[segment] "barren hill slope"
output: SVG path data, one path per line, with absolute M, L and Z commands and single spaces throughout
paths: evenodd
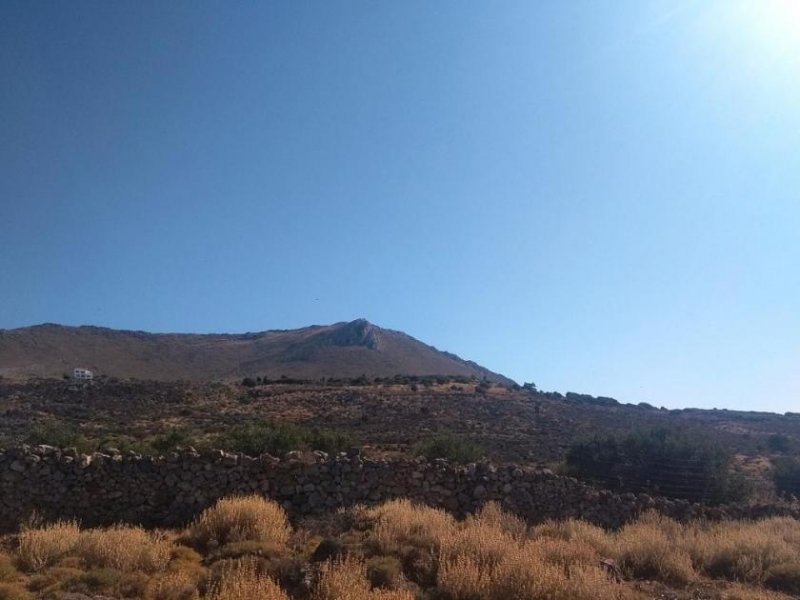
M 429 346 L 401 332 L 379 328 L 362 318 L 351 322 L 289 330 L 278 330 L 240 334 L 156 334 L 139 331 L 124 331 L 90 326 L 72 327 L 50 324 L 0 331 L 0 375 L 11 377 L 38 376 L 58 376 L 76 366 L 85 366 L 102 375 L 162 380 L 195 379 L 204 380 L 262 376 L 313 379 L 324 377 L 341 377 L 409 375 L 453 375 L 474 376 L 504 383 L 511 381 L 472 362 Z

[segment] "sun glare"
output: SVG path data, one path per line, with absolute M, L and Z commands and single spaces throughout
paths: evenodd
M 772 58 L 785 58 L 789 59 L 798 58 L 797 54 L 800 50 L 800 0 L 748 0 L 741 4 L 742 11 L 741 18 L 743 27 L 749 30 L 754 37 L 754 41 L 771 53 L 776 53 Z M 796 56 L 786 56 L 786 53 L 794 53 Z

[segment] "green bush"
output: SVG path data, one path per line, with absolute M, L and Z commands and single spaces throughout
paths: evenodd
M 484 453 L 480 447 L 466 439 L 450 434 L 441 434 L 432 437 L 421 442 L 416 446 L 416 452 L 429 460 L 432 460 L 441 458 L 460 463 L 466 463 L 475 462 L 479 460 L 483 457 Z
M 790 450 L 791 444 L 789 439 L 787 436 L 779 434 L 772 434 L 767 438 L 767 443 L 769 450 L 775 453 L 786 453 Z
M 30 444 L 37 445 L 41 444 L 50 445 L 63 448 L 66 447 L 75 447 L 81 451 L 87 452 L 95 449 L 95 445 L 91 444 L 77 429 L 75 426 L 67 422 L 50 418 L 45 420 L 33 423 L 24 437 L 24 442 Z
M 185 431 L 177 429 L 171 429 L 165 434 L 157 436 L 151 443 L 152 447 L 159 452 L 167 452 L 178 447 L 187 447 L 196 445 L 190 435 Z
M 800 459 L 794 458 L 783 457 L 773 460 L 773 480 L 777 491 L 786 494 L 791 494 L 800 497 Z
M 720 447 L 699 437 L 694 437 L 680 431 L 664 428 L 629 434 L 622 437 L 611 436 L 575 444 L 568 451 L 566 459 L 566 473 L 620 491 L 649 493 L 700 502 L 717 503 L 742 500 L 749 494 L 743 478 L 734 474 L 731 469 L 732 456 Z
M 353 445 L 352 439 L 346 434 L 306 428 L 290 423 L 275 423 L 267 421 L 258 421 L 233 427 L 219 437 L 217 443 L 222 448 L 255 456 L 265 453 L 280 455 L 292 450 L 308 449 L 329 452 L 340 452 Z

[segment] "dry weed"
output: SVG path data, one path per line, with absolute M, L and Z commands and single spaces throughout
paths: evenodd
M 792 593 L 800 593 L 800 521 L 787 518 L 773 518 L 754 522 L 724 522 L 701 528 L 696 526 L 687 540 L 687 545 L 695 563 L 701 571 L 710 576 L 757 585 L 765 585 L 772 588 Z
M 285 545 L 289 538 L 290 530 L 286 514 L 282 507 L 275 502 L 256 495 L 222 498 L 212 507 L 204 511 L 189 530 L 189 538 L 195 543 L 205 548 L 211 545 L 220 546 L 234 542 L 252 541 Z
M 18 538 L 18 558 L 22 568 L 31 571 L 38 571 L 57 562 L 59 558 L 71 552 L 78 543 L 80 532 L 78 524 L 73 521 L 58 521 L 58 522 L 33 529 L 26 528 L 21 531 Z
M 136 571 L 151 573 L 164 569 L 170 559 L 172 544 L 161 532 L 149 532 L 140 527 L 118 525 L 109 528 L 85 530 L 81 532 L 75 552 L 89 568 L 111 568 L 128 573 Z
M 549 520 L 533 528 L 530 532 L 531 539 L 548 538 L 557 539 L 572 543 L 577 546 L 590 547 L 603 557 L 611 557 L 614 550 L 614 543 L 611 535 L 600 527 L 582 520 L 571 519 L 566 521 L 557 521 Z
M 406 545 L 427 550 L 437 550 L 442 539 L 454 527 L 455 521 L 451 515 L 443 510 L 415 504 L 407 499 L 390 501 L 367 511 L 368 516 L 375 521 L 373 532 L 375 542 L 380 552 L 387 554 L 397 552 Z
M 174 570 L 151 579 L 148 583 L 146 594 L 147 600 L 195 600 L 199 599 L 197 580 L 194 573 L 180 570 Z
M 622 569 L 632 577 L 642 579 L 654 579 L 671 585 L 684 586 L 697 578 L 689 552 L 685 548 L 685 528 L 675 521 L 654 513 L 647 513 L 631 524 L 626 525 L 615 535 L 616 549 L 615 557 Z
M 352 557 L 347 557 L 342 559 L 324 563 L 321 568 L 319 577 L 313 593 L 313 600 L 413 600 L 414 596 L 411 592 L 404 590 L 371 589 L 367 574 L 367 568 L 364 562 Z
M 234 562 L 222 571 L 220 579 L 211 587 L 209 593 L 204 597 L 208 600 L 289 600 L 289 596 L 269 577 L 259 572 L 255 561 L 251 559 L 242 559 Z

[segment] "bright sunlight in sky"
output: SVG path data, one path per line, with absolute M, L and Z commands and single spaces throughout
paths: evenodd
M 247 2 L 193 0 L 118 2 L 4 0 L 0 13 L 0 329 L 46 322 L 156 331 L 238 332 L 299 327 L 366 318 L 545 390 L 572 391 L 660 405 L 800 411 L 800 0 L 622 0 L 561 2 L 458 0 Z

